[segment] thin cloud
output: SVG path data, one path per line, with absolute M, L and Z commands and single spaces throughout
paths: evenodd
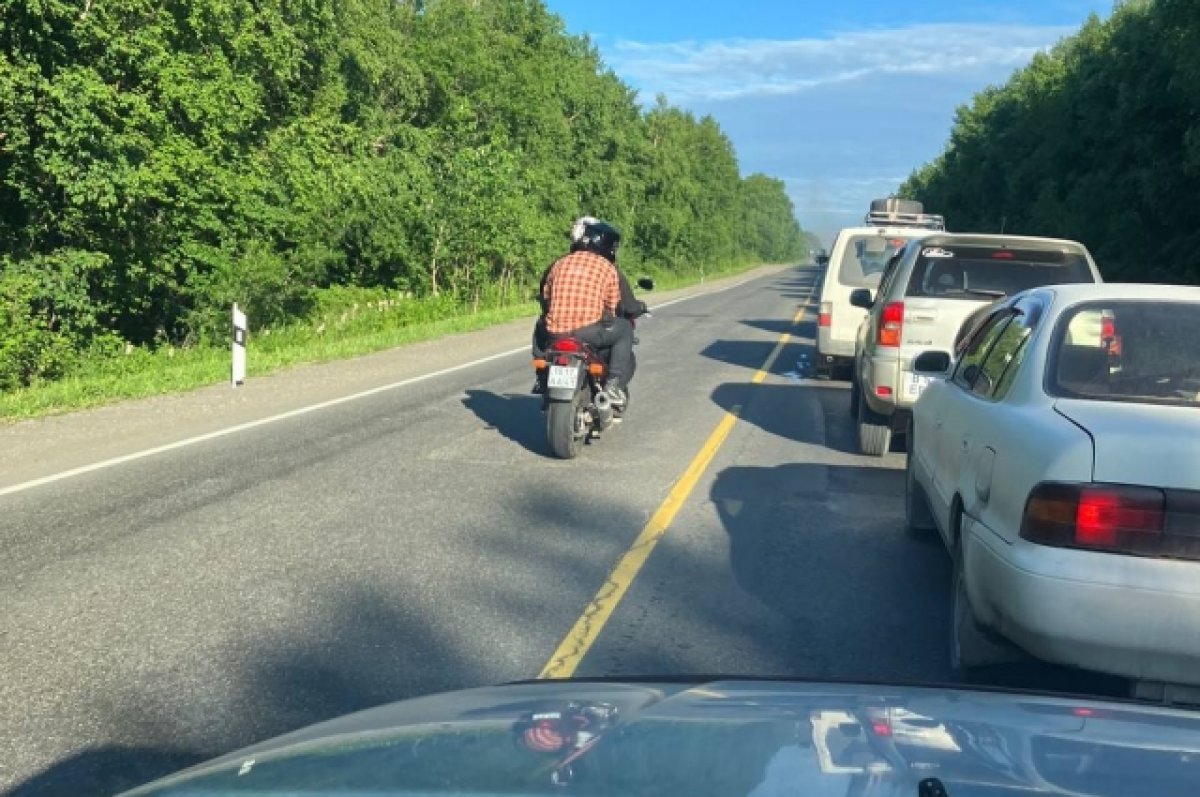
M 899 28 L 838 33 L 827 37 L 790 40 L 756 40 L 744 39 L 705 42 L 643 43 L 631 41 L 615 41 L 607 55 L 611 66 L 645 94 L 664 93 L 675 102 L 719 101 L 745 97 L 799 94 L 824 87 L 891 76 L 991 75 L 1021 66 L 1071 32 L 1074 28 L 1051 26 L 963 24 L 928 24 Z

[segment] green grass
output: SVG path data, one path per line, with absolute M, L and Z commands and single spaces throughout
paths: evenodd
M 342 290 L 326 298 L 312 319 L 252 334 L 247 376 L 262 376 L 296 365 L 344 359 L 421 341 L 485 328 L 523 318 L 534 319 L 539 309 L 534 301 L 474 310 L 428 299 L 384 299 L 380 292 L 363 293 L 369 298 L 356 302 L 354 292 Z M 63 378 L 0 394 L 0 422 L 45 416 L 103 405 L 121 400 L 176 393 L 222 382 L 229 378 L 229 349 L 226 345 L 180 349 L 132 349 L 127 355 L 90 360 Z M 655 275 L 656 291 L 671 290 L 701 283 L 700 276 Z M 705 273 L 705 282 L 747 271 L 752 266 L 741 266 Z

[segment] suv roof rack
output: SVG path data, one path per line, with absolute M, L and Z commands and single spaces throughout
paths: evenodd
M 943 216 L 935 214 L 918 213 L 920 214 L 877 211 L 870 211 L 865 218 L 866 224 L 873 226 L 893 226 L 916 227 L 939 231 L 945 231 L 945 224 Z

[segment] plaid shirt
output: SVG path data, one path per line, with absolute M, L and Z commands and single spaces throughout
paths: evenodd
M 618 275 L 615 267 L 606 258 L 587 251 L 578 251 L 559 259 L 550 270 L 542 295 L 549 302 L 545 325 L 551 335 L 562 335 L 593 324 L 606 317 L 615 317 L 621 298 Z

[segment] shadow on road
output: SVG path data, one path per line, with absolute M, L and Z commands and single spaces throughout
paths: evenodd
M 817 328 L 815 320 L 807 317 L 798 324 L 793 323 L 792 319 L 752 319 L 742 320 L 742 325 L 780 335 L 788 332 L 793 338 L 808 339 L 815 339 Z
M 702 350 L 701 355 L 710 359 L 727 364 L 739 366 L 755 371 L 759 370 L 770 355 L 776 344 L 775 340 L 756 341 L 740 340 L 717 340 Z
M 168 707 L 139 692 L 136 684 L 122 694 L 100 696 L 95 712 L 103 715 L 110 737 L 129 742 L 83 751 L 60 761 L 5 793 L 3 797 L 107 797 L 226 753 L 331 718 L 412 697 L 502 680 L 483 662 L 468 663 L 424 609 L 404 602 L 398 595 L 366 587 L 336 590 L 314 605 L 303 627 L 266 631 L 258 647 L 241 652 L 240 666 L 231 666 L 209 693 Z M 180 749 L 166 750 L 153 747 L 155 738 Z
M 76 797 L 80 795 L 107 797 L 199 763 L 208 757 L 203 755 L 146 748 L 107 746 L 80 753 L 60 762 L 4 793 L 4 797 Z
M 501 395 L 489 391 L 476 389 L 467 391 L 463 404 L 490 428 L 495 429 L 504 437 L 517 443 L 530 452 L 541 455 L 549 455 L 545 430 L 545 417 L 541 411 L 542 398 L 538 396 L 513 394 Z

